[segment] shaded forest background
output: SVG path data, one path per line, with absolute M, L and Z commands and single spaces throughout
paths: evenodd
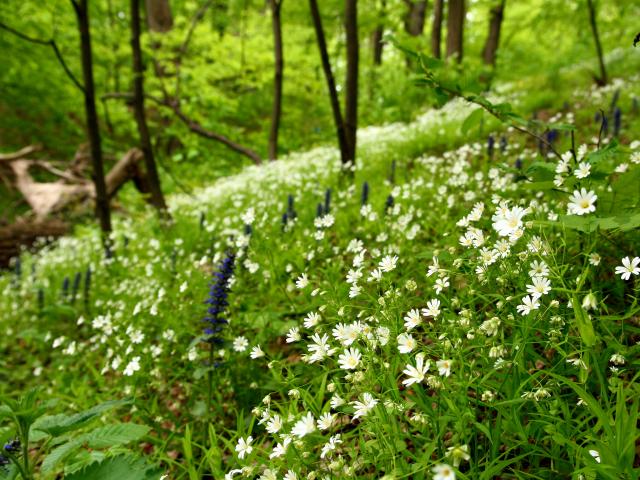
M 169 105 L 146 100 L 146 117 L 164 191 L 187 190 L 238 170 L 253 160 L 189 128 L 189 122 L 233 140 L 263 159 L 334 141 L 335 128 L 308 1 L 255 0 L 149 1 L 143 3 L 141 38 L 145 91 L 148 98 L 179 100 L 181 118 Z M 358 2 L 357 31 L 359 58 L 357 125 L 361 126 L 409 120 L 436 103 L 432 91 L 414 86 L 416 65 L 383 39 L 390 35 L 403 45 L 435 55 L 451 56 L 453 36 L 461 43 L 459 63 L 452 70 L 462 84 L 481 84 L 483 89 L 508 82 L 526 92 L 530 109 L 552 108 L 568 74 L 598 79 L 600 75 L 589 18 L 590 6 L 596 9 L 600 38 L 611 76 L 627 60 L 614 54 L 622 39 L 632 40 L 639 7 L 635 2 L 561 2 L 546 0 L 511 2 L 490 0 L 454 1 L 367 0 Z M 4 53 L 0 82 L 0 149 L 11 152 L 31 144 L 42 144 L 45 158 L 68 163 L 87 141 L 82 93 L 70 77 L 82 78 L 78 32 L 75 14 L 68 1 L 29 2 L 6 0 L 0 6 L 0 21 L 4 26 L 43 43 L 53 40 L 69 71 L 65 71 L 50 44 L 28 42 L 6 29 L 0 29 L 0 51 Z M 130 3 L 124 0 L 89 1 L 96 99 L 106 171 L 139 141 L 131 95 L 133 91 Z M 323 0 L 318 3 L 339 99 L 344 103 L 347 49 L 344 0 Z M 272 13 L 276 4 L 280 16 L 284 59 L 281 119 L 277 149 L 268 151 L 274 100 L 274 50 Z M 27 209 L 23 200 L 3 187 L 2 218 L 5 222 Z M 499 14 L 501 36 L 492 40 L 491 27 Z M 166 11 L 149 11 L 149 5 L 165 5 Z M 452 33 L 457 15 L 463 27 Z M 39 179 L 46 179 L 48 174 L 39 172 Z

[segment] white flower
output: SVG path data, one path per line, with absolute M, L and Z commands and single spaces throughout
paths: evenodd
M 397 264 L 398 258 L 397 256 L 393 256 L 387 255 L 379 262 L 379 267 L 384 273 L 389 272 L 395 269 Z
M 615 273 L 620 275 L 622 280 L 628 280 L 632 275 L 636 275 L 640 274 L 640 268 L 637 266 L 640 265 L 640 258 L 635 256 L 632 260 L 627 256 L 622 259 L 622 266 L 617 266 L 615 269 Z
M 549 275 L 549 271 L 548 267 L 546 263 L 542 261 L 538 262 L 539 261 L 534 260 L 530 266 L 529 276 L 533 278 L 536 277 L 546 277 Z
M 589 263 L 594 266 L 598 266 L 600 264 L 601 260 L 601 258 L 599 254 L 595 252 L 589 255 Z
M 359 350 L 355 348 L 349 348 L 351 349 L 344 350 L 343 354 L 339 355 L 338 359 L 340 368 L 346 370 L 352 370 L 356 368 L 360 362 L 361 354 Z
M 432 265 L 430 265 L 427 272 L 427 276 L 429 277 L 438 272 L 440 267 L 439 266 L 439 261 L 437 257 L 435 257 L 434 256 Z
M 440 311 L 439 306 L 440 308 L 440 302 L 438 299 L 434 299 L 427 302 L 427 308 L 423 308 L 422 311 L 422 315 L 429 317 L 433 317 L 435 318 L 439 315 Z
M 255 220 L 255 210 L 253 207 L 249 207 L 241 216 L 241 219 L 245 225 L 251 225 Z
M 286 339 L 286 343 L 293 343 L 298 341 L 301 340 L 301 336 L 299 332 L 299 327 L 293 327 L 288 331 Z
M 331 408 L 335 410 L 336 409 L 341 406 L 345 404 L 345 403 L 344 399 L 339 396 L 338 394 L 334 394 L 331 399 L 330 402 Z
M 497 317 L 492 317 L 481 324 L 479 328 L 485 335 L 489 337 L 491 336 L 495 336 L 498 332 L 499 327 L 501 323 L 500 319 Z
M 300 438 L 304 437 L 306 435 L 315 431 L 315 420 L 311 412 L 309 412 L 295 424 L 291 432 L 294 435 Z
M 309 312 L 305 318 L 305 319 L 303 323 L 305 327 L 310 329 L 316 326 L 320 322 L 321 318 L 321 316 L 316 312 Z
M 123 373 L 126 376 L 132 376 L 135 372 L 140 370 L 140 357 L 136 356 L 128 363 Z
M 252 348 L 250 355 L 251 360 L 252 359 L 257 359 L 265 356 L 265 354 L 260 345 L 257 345 Z
M 405 315 L 404 319 L 405 323 L 404 324 L 406 329 L 409 331 L 418 326 L 422 321 L 419 310 L 417 309 L 412 309 Z
M 436 365 L 438 369 L 439 375 L 449 377 L 451 373 L 452 360 L 448 360 L 444 359 L 436 362 Z
M 249 436 L 245 439 L 241 437 L 238 441 L 234 451 L 238 452 L 238 456 L 240 459 L 244 459 L 244 457 L 252 452 L 253 448 L 251 444 L 253 440 L 252 436 Z
M 578 168 L 574 171 L 574 175 L 579 179 L 587 178 L 590 174 L 591 165 L 587 162 L 581 162 L 578 166 Z
M 442 290 L 450 286 L 449 280 L 448 277 L 441 277 L 443 278 L 438 278 L 435 283 L 434 289 L 438 295 L 439 294 L 443 291 Z
M 568 206 L 568 214 L 583 215 L 589 213 L 595 212 L 596 208 L 594 204 L 598 197 L 593 191 L 587 191 L 584 187 L 579 191 L 575 190 L 569 200 Z
M 336 449 L 339 444 L 343 443 L 341 439 L 341 435 L 338 434 L 331 437 L 327 443 L 323 447 L 321 453 L 321 458 L 323 459 L 329 454 Z
M 353 417 L 355 419 L 366 416 L 377 404 L 378 400 L 375 399 L 371 393 L 364 393 L 362 397 L 362 401 L 358 401 L 352 402 L 352 406 L 354 407 L 356 411 Z
M 328 412 L 322 414 L 317 421 L 317 425 L 319 430 L 328 430 L 332 425 L 335 419 L 335 416 Z
M 306 273 L 302 273 L 296 280 L 295 284 L 298 289 L 304 289 L 309 284 L 309 280 L 307 275 Z
M 539 308 L 538 298 L 534 296 L 533 298 L 528 295 L 522 299 L 522 304 L 518 305 L 516 308 L 519 313 L 524 316 L 528 315 L 531 311 Z
M 290 436 L 284 436 L 283 441 L 282 443 L 279 443 L 274 447 L 272 452 L 269 457 L 271 459 L 282 456 L 285 454 L 288 446 L 291 442 L 291 440 Z
M 596 450 L 589 450 L 588 452 L 594 459 L 597 463 L 601 463 L 601 458 L 599 452 Z
M 449 465 L 443 464 L 438 464 L 431 470 L 434 474 L 433 480 L 456 480 L 456 476 L 454 471 Z
M 361 287 L 356 284 L 353 284 L 350 288 L 349 294 L 349 298 L 354 298 L 359 295 L 361 291 Z
M 528 212 L 528 210 L 518 206 L 516 206 L 511 209 L 499 210 L 492 218 L 494 228 L 500 236 L 509 236 L 518 230 L 520 230 L 523 224 L 522 219 Z
M 237 352 L 244 352 L 248 347 L 249 343 L 245 336 L 239 336 L 234 339 L 233 344 L 233 349 Z
M 297 475 L 294 471 L 290 470 L 289 469 L 285 475 L 284 474 L 283 480 L 298 480 L 298 476 Z
M 307 347 L 309 351 L 314 354 L 309 358 L 311 363 L 321 360 L 326 357 L 334 354 L 336 350 L 335 348 L 331 348 L 328 343 L 329 339 L 328 335 L 324 334 L 321 338 L 318 333 L 312 335 L 311 339 L 314 343 Z
M 532 284 L 527 285 L 527 292 L 530 293 L 533 298 L 538 298 L 549 293 L 551 289 L 550 284 L 550 279 L 543 277 L 532 277 Z
M 403 373 L 409 377 L 402 382 L 406 387 L 410 386 L 415 383 L 420 383 L 424 380 L 425 376 L 428 371 L 430 367 L 430 361 L 424 362 L 424 353 L 420 353 L 416 355 L 416 366 L 408 364 L 406 368 Z
M 400 353 L 408 353 L 412 351 L 417 345 L 416 341 L 411 334 L 401 333 L 397 338 L 398 345 L 398 349 Z
M 267 432 L 274 434 L 276 433 L 282 428 L 283 424 L 282 418 L 278 415 L 276 414 L 271 417 L 267 423 L 266 428 Z
M 448 447 L 446 455 L 447 457 L 451 457 L 453 460 L 453 464 L 455 467 L 459 466 L 462 460 L 469 461 L 471 457 L 468 452 L 469 450 L 469 446 L 465 444 L 466 445 Z

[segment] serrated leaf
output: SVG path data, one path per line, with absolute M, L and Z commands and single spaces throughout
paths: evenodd
M 57 466 L 82 446 L 83 442 L 82 437 L 78 437 L 55 448 L 45 457 L 41 467 L 41 474 L 46 475 L 54 471 Z
M 145 425 L 130 423 L 122 423 L 118 424 L 102 426 L 95 429 L 83 436 L 88 447 L 93 448 L 109 448 L 115 446 L 122 445 L 140 439 L 149 432 L 150 428 Z
M 158 467 L 148 465 L 143 459 L 136 459 L 122 455 L 110 458 L 101 462 L 97 462 L 90 465 L 77 472 L 65 476 L 65 480 L 157 480 L 162 472 Z
M 71 415 L 65 415 L 63 414 L 43 417 L 33 424 L 32 429 L 41 431 L 53 436 L 57 436 L 70 431 L 76 430 L 85 426 L 97 418 L 103 413 L 111 409 L 131 403 L 131 400 L 118 400 L 108 401 L 93 407 L 91 409 Z

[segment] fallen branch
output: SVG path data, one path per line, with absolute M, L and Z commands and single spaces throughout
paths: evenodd
M 81 170 L 82 154 L 78 153 L 70 169 L 64 171 L 57 168 L 47 161 L 41 160 L 32 160 L 25 158 L 29 153 L 38 150 L 31 146 L 14 153 L 3 155 L 3 159 L 7 163 L 14 178 L 14 186 L 22 195 L 32 210 L 37 220 L 41 220 L 50 214 L 64 209 L 72 204 L 95 198 L 95 186 L 90 180 L 77 175 L 78 170 Z M 114 166 L 108 173 L 105 179 L 107 194 L 111 199 L 128 180 L 132 180 L 141 193 L 148 193 L 149 190 L 144 172 L 139 164 L 142 157 L 142 152 L 135 148 L 128 151 Z M 35 182 L 29 170 L 36 167 L 42 169 L 60 178 L 53 182 Z
M 34 153 L 42 150 L 42 145 L 29 145 L 16 152 L 8 153 L 4 154 L 0 154 L 0 162 L 10 162 L 19 159 L 24 158 Z

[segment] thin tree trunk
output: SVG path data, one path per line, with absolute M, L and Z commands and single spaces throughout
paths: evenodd
M 133 62 L 133 73 L 134 77 L 133 82 L 133 103 L 135 118 L 140 139 L 140 145 L 143 153 L 151 195 L 151 202 L 162 216 L 167 216 L 167 208 L 163 194 L 157 169 L 145 114 L 144 101 L 144 72 L 141 48 L 140 43 L 140 0 L 131 0 L 130 4 L 131 8 L 131 43 Z
M 437 58 L 441 58 L 441 47 L 442 25 L 444 5 L 444 0 L 434 0 L 434 12 L 432 28 L 431 41 L 431 48 L 433 57 Z
M 95 100 L 95 96 L 92 61 L 91 41 L 87 0 L 71 0 L 76 14 L 80 35 L 82 66 L 84 85 L 84 98 L 88 135 L 89 139 L 93 172 L 93 180 L 96 192 L 96 212 L 102 232 L 106 235 L 111 231 L 111 222 L 109 200 L 106 189 L 100 135 Z
M 596 79 L 597 83 L 600 85 L 605 85 L 608 83 L 608 79 L 605 65 L 604 61 L 603 52 L 598 31 L 597 22 L 597 16 L 595 6 L 592 0 L 587 0 L 587 3 L 589 11 L 589 18 L 597 53 L 598 57 L 600 72 L 600 77 Z
M 371 41 L 373 56 L 373 61 L 374 65 L 378 66 L 382 64 L 382 60 L 383 52 L 384 45 L 382 41 L 384 33 L 385 22 L 386 16 L 386 0 L 382 0 L 380 12 L 379 16 L 380 20 L 376 27 L 371 36 Z
M 345 25 L 347 57 L 346 76 L 345 107 L 345 129 L 347 144 L 349 161 L 355 161 L 356 155 L 357 131 L 358 84 L 359 62 L 359 45 L 357 15 L 357 0 L 345 0 Z
M 463 37 L 465 13 L 465 0 L 449 0 L 448 4 L 447 25 L 447 57 L 455 56 L 458 62 L 461 62 L 463 55 Z
M 269 140 L 268 155 L 270 160 L 277 160 L 278 150 L 278 139 L 281 116 L 282 104 L 283 80 L 283 70 L 284 66 L 281 17 L 280 13 L 283 0 L 269 0 L 272 13 L 272 24 L 274 39 L 275 72 L 274 75 L 274 92 L 273 107 Z
M 334 78 L 329 59 L 322 21 L 318 7 L 317 0 L 309 0 L 311 12 L 323 69 L 327 84 L 337 135 L 342 162 L 346 164 L 349 160 L 349 152 L 347 148 L 347 144 L 344 121 L 342 115 Z
M 168 32 L 173 27 L 173 20 L 169 0 L 146 0 L 147 21 L 149 29 L 155 32 Z
M 501 3 L 493 7 L 490 12 L 489 30 L 486 42 L 483 51 L 483 59 L 485 64 L 495 66 L 496 60 L 496 56 L 499 46 L 502 22 L 504 17 L 504 11 L 506 0 L 501 0 Z
M 412 36 L 418 36 L 422 35 L 424 29 L 427 6 L 427 0 L 404 0 L 408 8 L 409 9 L 404 20 L 406 32 Z

